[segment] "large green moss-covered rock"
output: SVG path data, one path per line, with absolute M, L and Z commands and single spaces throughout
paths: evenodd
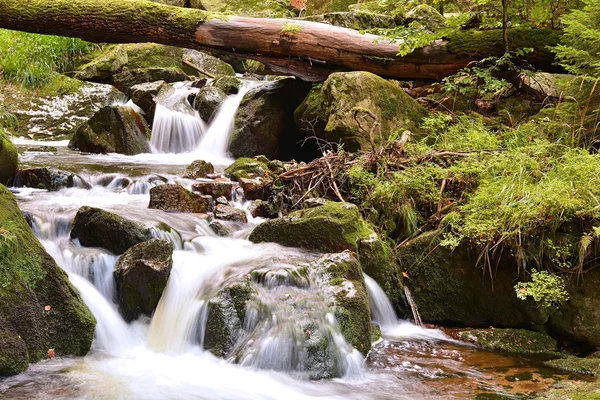
M 16 171 L 18 167 L 18 151 L 4 131 L 0 128 L 0 184 L 6 184 Z
M 525 327 L 536 328 L 548 322 L 548 312 L 537 307 L 532 300 L 522 301 L 516 297 L 514 286 L 519 279 L 519 270 L 510 259 L 502 259 L 496 269 L 496 264 L 492 265 L 493 283 L 490 278 L 490 271 L 477 266 L 479 252 L 463 246 L 458 247 L 453 251 L 439 245 L 441 236 L 440 232 L 430 232 L 421 235 L 399 248 L 397 252 L 399 268 L 409 276 L 403 283 L 409 287 L 424 322 L 477 327 Z M 392 302 L 407 315 L 411 315 L 402 298 L 392 298 Z
M 236 74 L 232 66 L 221 60 L 207 53 L 189 49 L 185 49 L 183 55 L 183 59 L 199 68 L 201 70 L 209 73 L 214 76 L 235 76 Z
M 183 49 L 177 47 L 169 46 L 153 43 L 134 43 L 123 45 L 127 55 L 127 69 L 150 68 L 182 68 L 182 63 Z
M 431 6 L 427 4 L 420 4 L 412 9 L 406 13 L 405 17 L 405 21 L 408 25 L 413 22 L 419 22 L 429 30 L 432 31 L 436 31 L 444 27 L 445 19 L 436 9 Z
M 372 232 L 362 219 L 357 206 L 350 203 L 327 202 L 326 205 L 293 212 L 287 216 L 267 221 L 257 226 L 251 234 L 249 240 L 256 243 L 261 242 L 274 242 L 286 246 L 299 247 L 318 250 L 325 252 L 337 252 L 345 250 L 351 250 L 357 252 L 360 240 L 369 238 Z
M 170 241 L 163 239 L 152 239 L 133 246 L 126 251 L 119 259 L 114 274 L 119 308 L 126 321 L 132 321 L 142 314 L 150 316 L 154 313 L 167 283 L 173 264 L 172 256 L 173 246 Z
M 269 170 L 267 162 L 258 158 L 240 157 L 235 162 L 225 169 L 225 173 L 230 179 L 234 180 L 238 180 L 243 177 L 244 178 L 248 178 L 252 176 L 264 177 Z
M 200 116 L 204 121 L 209 122 L 211 121 L 222 102 L 227 98 L 227 94 L 217 87 L 210 86 L 206 86 L 201 88 L 195 97 L 193 105 L 195 109 L 199 112 Z
M 576 373 L 584 375 L 596 376 L 600 375 L 600 358 L 581 358 L 573 356 L 569 357 L 556 359 L 544 362 L 544 365 L 563 371 Z
M 229 151 L 235 157 L 251 157 L 259 155 L 263 155 L 271 159 L 277 158 L 286 142 L 294 142 L 296 128 L 292 116 L 294 111 L 306 94 L 303 85 L 293 77 L 288 77 L 266 83 L 249 91 L 244 97 L 235 116 L 234 130 L 229 140 Z
M 169 83 L 184 81 L 189 80 L 189 76 L 179 68 L 174 67 L 166 68 L 148 67 L 150 68 L 144 68 L 128 69 L 112 76 L 111 83 L 120 90 L 127 94 L 131 93 L 131 88 L 136 85 L 144 83 L 153 82 L 162 80 Z
M 351 345 L 365 355 L 371 350 L 371 318 L 369 300 L 361 266 L 357 258 L 349 251 L 335 254 L 326 254 L 310 266 L 326 283 L 325 290 L 332 296 L 334 305 L 334 314 L 344 336 Z
M 119 71 L 122 67 L 126 65 L 128 61 L 128 56 L 124 46 L 121 45 L 110 48 L 94 59 L 81 67 L 75 76 L 78 79 L 87 81 L 104 82 L 113 74 Z
M 376 129 L 372 141 L 379 143 L 393 133 L 409 130 L 415 134 L 419 134 L 419 123 L 428 114 L 427 110 L 405 93 L 397 84 L 367 72 L 332 73 L 323 84 L 314 86 L 306 99 L 295 111 L 294 118 L 300 128 L 322 139 L 343 145 L 345 150 L 354 151 L 364 149 L 371 149 L 371 141 L 369 134 L 374 121 L 366 112 L 369 111 L 376 115 L 381 125 L 381 136 Z M 354 117 L 355 113 L 362 126 L 361 128 Z
M 150 231 L 140 224 L 101 209 L 87 206 L 83 206 L 78 211 L 75 217 L 70 235 L 73 238 L 79 239 L 81 245 L 91 247 L 102 247 L 107 249 L 116 254 L 121 254 L 134 245 L 150 239 Z
M 48 349 L 54 349 L 57 355 L 71 355 L 84 356 L 89 350 L 94 336 L 95 320 L 69 281 L 66 273 L 60 269 L 35 237 L 18 207 L 14 197 L 6 188 L 0 185 L 0 376 L 16 374 L 27 369 L 29 364 L 47 357 Z
M 332 25 L 358 30 L 365 30 L 375 28 L 392 28 L 396 26 L 394 18 L 388 15 L 380 14 L 376 14 L 360 11 L 354 11 L 352 12 L 335 12 L 311 16 L 304 18 L 305 20 L 328 23 Z
M 101 109 L 88 121 L 78 127 L 69 143 L 69 148 L 92 153 L 119 153 L 129 155 L 149 152 L 148 141 L 150 134 L 150 130 L 145 120 L 129 106 L 106 106 Z

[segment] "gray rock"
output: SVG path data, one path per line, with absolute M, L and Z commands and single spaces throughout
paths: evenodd
M 192 192 L 177 184 L 161 184 L 150 189 L 150 197 L 149 208 L 172 212 L 197 213 L 206 213 L 206 205 L 204 199 L 196 193 Z
M 138 223 L 98 208 L 83 206 L 78 211 L 75 217 L 70 235 L 74 239 L 79 239 L 81 245 L 89 247 L 102 247 L 116 254 L 121 254 L 134 245 L 145 241 L 150 238 L 150 233 L 149 229 Z
M 189 49 L 184 49 L 183 54 L 183 59 L 194 65 L 200 69 L 214 76 L 235 76 L 236 74 L 234 70 L 230 65 L 216 57 L 200 51 Z
M 119 308 L 126 321 L 132 321 L 142 314 L 150 316 L 154 313 L 167 283 L 173 264 L 172 256 L 173 246 L 170 241 L 163 239 L 152 239 L 145 242 L 137 244 L 126 251 L 119 259 L 114 274 Z
M 195 160 L 187 167 L 184 173 L 183 177 L 189 179 L 193 179 L 206 178 L 210 174 L 214 174 L 214 166 L 209 162 L 202 160 Z
M 194 107 L 199 113 L 201 117 L 204 121 L 209 122 L 215 114 L 218 108 L 227 97 L 227 95 L 219 88 L 211 86 L 206 86 L 201 88 L 195 97 L 194 103 Z
M 131 88 L 136 85 L 144 83 L 153 82 L 162 80 L 169 83 L 184 81 L 190 80 L 189 79 L 188 75 L 178 68 L 139 68 L 127 70 L 112 76 L 111 83 L 116 87 L 125 93 L 131 93 Z
M 216 181 L 197 182 L 192 185 L 192 190 L 207 195 L 209 195 L 215 198 L 224 197 L 227 199 L 231 199 L 233 186 L 233 183 L 229 181 Z
M 159 80 L 159 81 L 144 83 L 132 86 L 130 89 L 131 95 L 131 100 L 145 112 L 144 117 L 149 124 L 152 124 L 154 116 L 156 105 L 154 98 L 166 85 L 165 80 Z
M 214 213 L 216 219 L 220 219 L 230 221 L 238 222 L 247 223 L 247 217 L 244 211 L 227 205 L 218 204 L 215 209 Z

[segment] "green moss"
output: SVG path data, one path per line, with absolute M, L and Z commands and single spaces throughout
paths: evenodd
M 324 205 L 294 212 L 285 217 L 268 221 L 256 227 L 249 237 L 252 242 L 273 242 L 288 246 L 301 247 L 320 250 L 324 252 L 336 252 L 346 250 L 357 252 L 360 240 L 369 238 L 372 232 L 368 226 L 364 223 L 356 206 L 349 203 L 328 202 Z
M 281 32 L 284 33 L 297 33 L 302 32 L 303 29 L 301 25 L 296 23 L 292 23 L 287 21 L 282 25 Z
M 459 334 L 459 339 L 469 342 L 477 344 L 487 350 L 500 351 L 515 354 L 548 354 L 552 355 L 556 354 L 557 349 L 557 345 L 556 341 L 546 334 L 522 329 L 483 329 L 479 330 L 472 330 L 464 331 Z
M 59 96 L 68 95 L 73 93 L 79 89 L 83 83 L 80 80 L 67 77 L 67 76 L 56 73 L 52 73 L 49 77 L 39 89 L 37 92 L 37 96 L 44 97 L 52 97 Z
M 557 359 L 544 362 L 544 365 L 563 371 L 572 372 L 585 375 L 596 376 L 600 376 L 600 359 L 596 358 L 590 358 L 568 357 L 569 358 Z
M 183 49 L 175 47 L 162 45 L 154 43 L 140 43 L 138 44 L 125 44 L 124 48 L 127 54 L 127 69 L 146 68 L 182 68 Z
M 17 148 L 13 145 L 11 141 L 6 134 L 1 125 L 0 127 L 0 184 L 6 184 L 18 168 L 18 153 Z
M 238 180 L 240 178 L 247 178 L 251 175 L 248 174 L 253 174 L 257 176 L 265 176 L 265 174 L 269 169 L 267 163 L 263 161 L 260 161 L 255 158 L 240 157 L 242 158 L 235 159 L 237 160 L 225 170 L 225 174 L 229 177 L 234 180 Z

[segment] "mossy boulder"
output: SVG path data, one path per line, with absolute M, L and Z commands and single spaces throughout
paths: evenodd
M 295 111 L 294 118 L 299 128 L 317 136 L 318 138 L 343 145 L 345 150 L 352 151 L 371 149 L 371 140 L 369 133 L 374 122 L 367 112 L 375 114 L 381 126 L 381 137 L 377 129 L 372 139 L 375 144 L 387 139 L 391 133 L 407 130 L 418 136 L 420 122 L 429 112 L 403 91 L 397 84 L 367 72 L 340 72 L 331 74 L 322 85 L 315 85 L 304 101 Z M 361 124 L 361 128 L 354 117 L 355 113 Z
M 200 182 L 194 183 L 192 186 L 192 190 L 195 192 L 199 192 L 204 195 L 208 195 L 216 199 L 223 197 L 226 199 L 232 199 L 233 182 L 223 179 L 224 180 L 219 179 L 217 180 L 208 180 Z
M 210 86 L 206 86 L 201 88 L 195 96 L 193 106 L 199 113 L 201 118 L 209 123 L 221 104 L 227 98 L 227 94 L 217 87 Z
M 334 307 L 334 314 L 344 336 L 349 343 L 365 356 L 371 349 L 371 318 L 369 300 L 361 266 L 357 258 L 349 251 L 335 254 L 326 254 L 310 266 L 321 279 L 333 301 Z
M 68 355 L 83 356 L 89 351 L 94 336 L 95 320 L 75 289 L 70 283 L 67 275 L 46 252 L 29 227 L 12 194 L 4 186 L 0 185 L 0 289 L 0 359 L 0 376 L 14 375 L 27 369 L 29 363 L 36 362 L 46 357 L 49 349 L 54 349 L 56 355 L 64 356 Z
M 399 269 L 409 277 L 403 280 L 405 285 L 409 287 L 424 322 L 475 327 L 487 327 L 492 326 L 512 328 L 538 328 L 548 321 L 549 311 L 540 308 L 531 300 L 522 301 L 516 297 L 514 286 L 519 279 L 525 280 L 513 260 L 502 258 L 492 272 L 492 280 L 488 269 L 478 266 L 480 251 L 462 245 L 452 251 L 440 245 L 442 233 L 435 231 L 420 235 L 396 250 Z M 412 315 L 402 297 L 391 298 L 393 304 L 407 315 Z
M 211 84 L 214 88 L 215 87 L 220 90 L 224 93 L 228 95 L 233 94 L 237 94 L 241 85 L 241 81 L 239 78 L 231 76 L 224 76 L 214 80 Z
M 309 16 L 303 19 L 310 21 L 328 23 L 332 25 L 358 30 L 365 30 L 375 28 L 394 28 L 396 23 L 393 17 L 385 14 L 377 14 L 361 11 L 354 11 L 350 12 L 335 12 Z
M 209 162 L 202 160 L 195 160 L 187 167 L 183 175 L 184 178 L 191 179 L 206 178 L 210 174 L 214 174 L 214 166 Z
M 18 152 L 16 147 L 11 141 L 5 132 L 0 128 L 0 184 L 6 184 L 16 171 L 18 167 Z
M 169 46 L 153 43 L 133 43 L 123 45 L 128 57 L 127 69 L 150 68 L 182 68 L 182 63 L 183 49 L 177 47 Z
M 74 219 L 70 236 L 74 239 L 78 239 L 81 245 L 89 247 L 102 247 L 116 254 L 121 254 L 131 247 L 146 240 L 150 239 L 150 230 L 141 224 L 101 209 L 87 206 L 83 206 L 78 211 Z
M 351 250 L 358 253 L 359 242 L 363 239 L 368 239 L 372 231 L 362 219 L 357 206 L 350 203 L 327 202 L 325 205 L 317 207 L 293 212 L 284 217 L 267 221 L 257 226 L 249 236 L 249 240 L 255 243 L 264 242 L 274 242 L 285 246 L 298 247 L 317 250 L 324 252 L 339 252 L 345 250 Z
M 445 19 L 436 9 L 431 6 L 427 4 L 420 4 L 412 9 L 406 13 L 405 18 L 405 23 L 409 24 L 413 22 L 419 22 L 430 31 L 434 32 L 444 27 Z
M 88 121 L 78 127 L 69 143 L 69 148 L 91 153 L 116 153 L 132 155 L 149 152 L 148 141 L 150 134 L 150 130 L 145 120 L 129 106 L 106 106 L 101 109 Z
M 120 311 L 126 321 L 131 321 L 137 318 L 142 314 L 152 316 L 158 304 L 169 278 L 173 263 L 172 257 L 173 245 L 170 241 L 163 239 L 152 239 L 133 246 L 126 251 L 119 259 L 114 273 L 118 302 Z
M 202 213 L 206 212 L 206 204 L 200 195 L 186 189 L 180 185 L 176 184 L 162 184 L 154 187 L 150 189 L 150 197 L 149 208 L 153 209 L 157 209 L 170 212 L 197 213 Z
M 348 11 L 350 5 L 356 4 L 356 0 L 307 0 L 305 6 L 307 15 L 314 15 L 327 13 L 334 12 L 343 12 Z
M 235 76 L 236 74 L 232 66 L 216 57 L 204 52 L 189 49 L 185 49 L 183 53 L 183 59 L 199 68 L 200 70 L 204 71 L 213 76 Z M 193 70 L 197 73 L 200 71 Z
M 240 157 L 235 162 L 225 169 L 225 173 L 230 179 L 234 180 L 238 180 L 243 177 L 245 178 L 249 178 L 254 176 L 263 177 L 269 172 L 268 163 L 263 160 L 260 160 L 256 158 Z
M 538 354 L 557 355 L 557 341 L 545 333 L 521 329 L 480 329 L 463 331 L 459 333 L 459 339 L 471 343 L 475 344 L 487 350 L 526 355 Z
M 235 15 L 266 18 L 271 18 L 292 17 L 296 15 L 297 10 L 291 7 L 290 3 L 286 1 L 276 0 L 264 0 L 260 1 L 254 0 L 191 0 L 194 1 L 200 1 L 206 10 L 212 12 L 225 13 Z
M 227 205 L 222 204 L 218 204 L 214 211 L 215 218 L 222 220 L 238 222 L 243 223 L 247 223 L 247 218 L 246 214 L 243 210 Z
M 592 376 L 600 376 L 600 358 L 583 358 L 572 356 L 568 357 L 545 361 L 543 365 L 563 371 Z
M 158 81 L 162 80 L 168 83 L 187 81 L 190 79 L 188 75 L 179 68 L 173 67 L 168 68 L 141 68 L 125 70 L 112 76 L 111 83 L 120 90 L 129 95 L 132 87 L 139 84 Z
M 111 75 L 121 70 L 128 62 L 128 54 L 123 45 L 118 45 L 113 47 L 112 47 L 93 60 L 79 68 L 79 71 L 75 74 L 75 78 L 86 81 L 103 82 L 107 81 Z
M 229 141 L 229 152 L 235 157 L 251 157 L 259 155 L 263 155 L 272 160 L 280 155 L 282 146 L 290 146 L 298 141 L 295 136 L 296 127 L 293 120 L 293 112 L 301 103 L 307 92 L 301 82 L 291 76 L 260 85 L 246 93 L 236 113 L 234 129 Z

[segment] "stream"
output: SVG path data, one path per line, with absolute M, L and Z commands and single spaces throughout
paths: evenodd
M 180 178 L 186 166 L 195 159 L 211 160 L 220 172 L 232 161 L 224 153 L 236 110 L 247 87 L 226 101 L 208 126 L 182 100 L 190 87 L 177 87 L 165 101 L 171 106 L 158 106 L 151 142 L 153 153 L 134 156 L 81 154 L 68 149 L 65 142 L 44 143 L 58 148 L 54 153 L 27 150 L 42 143 L 16 139 L 20 152 L 21 168 L 49 167 L 77 173 L 79 185 L 53 192 L 25 188 L 13 189 L 23 211 L 31 215 L 34 232 L 49 253 L 66 272 L 97 320 L 95 340 L 90 355 L 80 358 L 57 357 L 39 362 L 20 375 L 0 379 L 0 397 L 7 400 L 34 399 L 419 399 L 444 398 L 513 399 L 529 398 L 559 380 L 582 378 L 557 372 L 542 366 L 541 360 L 493 353 L 454 340 L 441 329 L 421 327 L 397 318 L 389 301 L 377 283 L 366 276 L 373 318 L 381 327 L 383 337 L 365 359 L 344 340 L 332 316 L 326 313 L 312 282 L 292 285 L 289 279 L 266 287 L 259 295 L 274 317 L 256 330 L 259 336 L 240 339 L 247 348 L 238 362 L 218 358 L 202 348 L 203 335 L 202 316 L 206 309 L 203 295 L 224 286 L 232 277 L 244 276 L 257 267 L 269 272 L 285 270 L 315 260 L 318 254 L 268 243 L 253 244 L 246 239 L 253 227 L 263 221 L 248 214 L 248 224 L 228 226 L 233 232 L 229 237 L 219 237 L 209 228 L 207 219 L 202 215 L 169 213 L 148 208 L 150 188 L 166 182 L 190 186 L 194 181 Z M 174 245 L 174 265 L 167 287 L 153 318 L 143 317 L 129 324 L 119 315 L 116 304 L 113 274 L 118 257 L 103 249 L 83 247 L 69 237 L 72 221 L 78 209 L 84 205 L 102 208 L 153 227 L 153 236 L 170 240 Z M 289 296 L 310 296 L 311 316 L 333 333 L 336 349 L 336 360 L 341 378 L 314 381 L 298 370 L 293 310 L 277 300 L 282 290 Z M 247 211 L 249 203 L 234 194 L 232 204 Z M 248 311 L 244 324 L 259 324 Z

